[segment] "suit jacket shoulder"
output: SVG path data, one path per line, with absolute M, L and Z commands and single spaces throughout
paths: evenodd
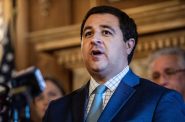
M 45 115 L 43 119 L 44 122 L 82 122 L 84 118 L 85 107 L 87 103 L 88 91 L 88 87 L 89 83 L 86 84 L 86 85 L 79 89 L 74 91 L 68 95 L 65 96 L 59 99 L 52 101 L 48 107 L 48 108 Z
M 129 121 L 130 122 L 135 121 L 139 122 L 142 121 L 146 122 L 155 121 L 159 122 L 170 121 L 176 121 L 181 122 L 185 121 L 185 112 L 184 103 L 181 95 L 175 91 L 165 88 L 154 83 L 148 80 L 141 78 L 137 76 L 130 70 L 122 80 L 114 92 L 101 115 L 98 122 L 125 122 Z M 52 102 L 51 103 L 48 108 L 44 118 L 44 122 L 84 122 L 85 109 L 87 105 L 88 99 L 88 90 L 89 84 L 87 84 L 81 88 L 62 98 Z
M 178 122 L 182 122 L 185 121 L 185 110 L 183 101 L 182 96 L 178 93 L 176 91 L 165 88 L 154 83 L 148 80 L 141 78 L 139 78 L 139 84 L 133 86 L 134 92 L 129 98 L 126 102 L 125 104 L 121 105 L 122 106 L 115 116 L 107 119 L 102 117 L 102 121 L 107 120 L 115 122 L 120 122 L 120 120 L 125 121 L 155 121 L 159 122 L 170 121 L 174 121 L 178 120 Z

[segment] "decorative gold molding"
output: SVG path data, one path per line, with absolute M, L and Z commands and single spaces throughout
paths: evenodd
M 73 48 L 62 50 L 56 51 L 54 55 L 57 57 L 58 61 L 58 63 L 67 68 L 72 69 L 82 67 L 84 66 L 81 54 L 80 48 L 78 47 L 74 48 Z
M 41 15 L 44 16 L 48 16 L 49 14 L 49 10 L 51 5 L 51 1 L 49 0 L 39 0 L 40 7 L 41 11 Z
M 135 58 L 141 58 L 145 57 L 152 51 L 161 48 L 172 46 L 180 46 L 185 48 L 185 1 L 179 0 L 171 0 L 166 2 L 133 8 L 124 10 L 136 21 L 138 27 L 139 37 L 139 42 L 136 49 L 136 53 Z M 59 63 L 60 64 L 68 68 L 72 68 L 77 67 L 83 65 L 80 50 L 80 25 L 74 25 L 70 26 L 43 31 L 31 33 L 28 36 L 28 40 L 35 45 L 36 51 L 47 51 L 52 52 L 56 56 Z
M 185 27 L 185 1 L 179 0 L 170 0 L 168 1 L 150 5 L 133 8 L 128 9 L 124 10 L 127 13 L 135 20 L 138 26 L 138 30 L 139 34 L 145 34 L 152 33 L 160 31 L 170 30 L 171 29 Z
M 137 46 L 136 51 L 135 58 L 142 58 L 147 57 L 150 52 L 151 54 L 151 52 L 161 48 L 170 47 L 180 47 L 185 48 L 185 29 L 183 30 L 168 32 L 157 34 L 152 35 L 144 36 L 139 37 L 138 45 Z
M 79 47 L 80 43 L 80 34 L 79 29 L 80 31 L 80 26 L 78 25 L 71 25 L 73 26 L 68 26 L 60 28 L 56 28 L 48 30 L 41 31 L 35 32 L 30 33 L 27 38 L 32 43 L 34 43 L 36 51 L 51 51 L 59 49 L 73 47 L 78 45 Z

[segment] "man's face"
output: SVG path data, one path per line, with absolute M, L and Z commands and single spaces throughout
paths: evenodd
M 117 17 L 113 15 L 109 14 L 92 14 L 87 20 L 84 26 L 83 30 L 81 46 L 82 55 L 87 69 L 91 75 L 98 73 L 99 74 L 106 76 L 111 77 L 116 74 L 119 70 L 124 68 L 128 63 L 127 58 L 128 54 L 127 47 L 123 39 L 123 35 L 121 30 L 119 26 L 119 22 Z
M 179 59 L 174 55 L 164 55 L 166 56 L 161 56 L 155 60 L 153 61 L 151 69 L 152 75 L 153 80 L 159 84 L 168 88 L 176 90 L 182 93 L 185 92 L 185 67 L 183 66 L 181 66 Z

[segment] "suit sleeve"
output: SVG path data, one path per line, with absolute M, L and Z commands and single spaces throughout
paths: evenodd
M 169 93 L 163 95 L 160 100 L 157 106 L 153 119 L 155 119 L 152 121 L 157 122 L 165 122 L 169 121 L 180 122 L 185 122 L 185 106 L 182 96 L 178 93 L 174 91 L 170 92 L 167 92 Z

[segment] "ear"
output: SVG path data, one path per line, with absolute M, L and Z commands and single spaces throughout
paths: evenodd
M 135 45 L 135 39 L 133 38 L 129 38 L 131 39 L 127 40 L 126 45 L 127 50 L 127 54 L 130 54 L 132 51 Z

